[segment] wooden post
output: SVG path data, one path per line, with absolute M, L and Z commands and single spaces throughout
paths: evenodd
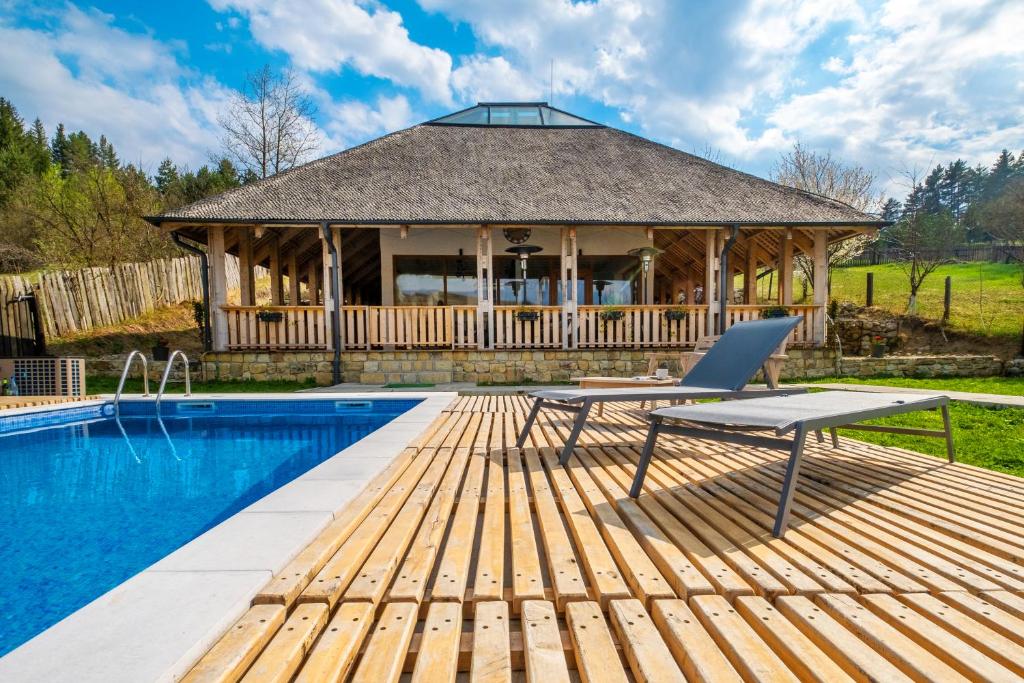
M 333 338 L 332 315 L 334 308 L 334 303 L 331 290 L 331 255 L 328 243 L 321 234 L 322 260 L 322 276 L 320 279 L 322 286 L 322 301 L 324 308 L 324 329 L 326 348 L 328 350 L 333 350 Z
M 827 230 L 814 230 L 813 251 L 813 287 L 814 321 L 813 338 L 816 346 L 822 346 L 825 341 L 825 310 L 828 300 L 828 272 L 827 253 L 828 235 Z
M 951 276 L 946 276 L 944 284 L 944 310 L 942 319 L 943 323 L 948 322 L 951 310 L 951 296 L 952 292 L 951 287 Z
M 209 313 L 212 327 L 212 351 L 224 351 L 227 347 L 227 315 L 223 308 L 227 301 L 227 293 L 225 251 L 225 238 L 223 226 L 212 226 L 208 229 L 208 248 L 210 299 L 210 309 Z
M 287 257 L 287 267 L 289 288 L 288 303 L 291 307 L 300 305 L 300 280 L 298 271 L 297 256 L 293 250 Z
M 477 321 L 478 349 L 494 348 L 494 293 L 491 284 L 494 278 L 493 267 L 493 230 L 487 226 L 480 226 L 477 230 L 477 274 L 478 290 Z
M 710 229 L 705 232 L 705 268 L 704 301 L 708 306 L 706 318 L 706 325 L 705 334 L 710 335 L 715 334 L 716 327 L 716 313 L 718 309 L 716 290 L 716 266 L 717 262 L 716 251 L 718 230 Z
M 577 229 L 574 227 L 570 227 L 568 232 L 569 240 L 568 248 L 569 254 L 569 266 L 571 270 L 569 281 L 569 286 L 572 292 L 572 303 L 570 311 L 570 319 L 568 322 L 571 341 L 570 348 L 578 348 L 578 342 L 577 335 L 574 331 L 578 329 L 578 278 L 579 280 Z
M 255 288 L 253 266 L 252 232 L 249 226 L 238 227 L 238 243 L 240 294 L 240 306 L 255 306 Z
M 319 291 L 319 277 L 322 267 L 316 263 L 315 259 L 311 259 L 307 265 L 307 287 L 309 298 L 309 302 L 312 307 L 322 303 Z
M 780 250 L 778 264 L 779 284 L 778 282 L 779 304 L 786 306 L 793 304 L 793 249 L 792 230 L 787 228 L 783 233 L 780 242 Z
M 274 236 L 270 249 L 270 282 L 271 304 L 275 306 L 279 306 L 283 304 L 283 281 L 279 239 Z
M 571 309 L 571 303 L 574 293 L 570 291 L 569 281 L 570 277 L 569 249 L 568 228 L 563 226 L 560 230 L 560 285 L 562 293 L 561 332 L 561 347 L 566 350 L 569 346 L 569 321 Z
M 757 250 L 752 235 L 747 241 L 747 249 L 744 276 L 744 303 L 748 305 L 757 305 Z
M 866 274 L 866 306 L 869 307 L 873 306 L 874 275 L 872 271 Z

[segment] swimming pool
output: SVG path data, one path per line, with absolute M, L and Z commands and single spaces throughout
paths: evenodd
M 109 403 L 0 417 L 0 564 L 6 571 L 5 587 L 0 594 L 0 656 L 188 542 L 416 406 L 417 399 L 252 400 L 219 398 L 212 400 L 165 400 L 158 420 L 152 401 L 124 401 L 118 421 Z

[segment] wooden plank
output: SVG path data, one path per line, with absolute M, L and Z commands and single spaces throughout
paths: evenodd
M 242 679 L 243 682 L 288 682 L 299 668 L 313 641 L 326 623 L 329 609 L 326 604 L 316 603 L 297 606 Z
M 364 602 L 360 603 L 353 602 L 341 604 L 311 649 L 307 658 L 294 683 L 318 683 L 322 681 L 342 681 L 347 677 L 359 653 L 365 638 L 374 620 L 374 605 Z
M 613 601 L 610 605 L 610 615 L 619 640 L 622 645 L 634 677 L 638 681 L 655 683 L 677 681 L 681 683 L 686 680 L 669 649 L 659 634 L 653 622 L 641 603 L 634 599 Z
M 851 676 L 859 680 L 890 681 L 907 681 L 912 680 L 881 654 L 857 637 L 808 598 L 801 596 L 783 596 L 775 600 L 775 607 L 792 623 Z
M 1000 681 L 1019 680 L 1018 676 L 981 652 L 975 647 L 961 640 L 943 627 L 890 595 L 869 595 L 861 597 L 860 601 L 876 615 L 944 662 L 972 680 Z M 936 600 L 926 594 L 916 594 L 928 599 Z
M 1024 619 L 1024 597 L 1007 591 L 991 591 L 983 593 L 981 597 L 990 603 L 1018 618 Z
M 549 573 L 559 611 L 563 611 L 565 603 L 574 600 L 586 600 L 588 596 L 586 585 L 566 530 L 548 483 L 547 476 L 535 450 L 531 448 L 524 451 L 536 512 L 549 569 Z
M 652 615 L 655 624 L 668 646 L 677 664 L 690 681 L 713 683 L 740 682 L 741 678 L 707 632 L 701 627 L 697 618 L 683 600 L 654 600 Z
M 526 676 L 528 683 L 568 683 L 570 679 L 558 625 L 556 608 L 551 602 L 538 600 L 523 601 L 521 608 L 521 619 Z
M 510 653 L 509 624 L 509 614 L 508 603 L 501 601 L 489 601 L 475 603 L 473 646 L 470 679 L 474 683 L 497 683 L 511 681 L 512 671 Z
M 736 612 L 724 597 L 703 595 L 691 598 L 690 605 L 695 615 L 739 673 L 747 680 L 766 681 L 795 681 L 799 680 L 772 649 L 764 642 Z
M 478 550 L 477 570 L 474 582 L 474 594 L 476 600 L 501 600 L 503 596 L 504 566 L 505 504 L 503 452 L 497 448 L 492 448 L 488 454 L 488 464 L 486 498 Z
M 424 625 L 422 641 L 419 648 L 412 676 L 412 683 L 432 683 L 436 681 L 454 681 L 458 670 L 460 645 L 462 633 L 462 606 L 458 603 L 435 602 L 430 605 Z
M 418 606 L 413 603 L 388 603 L 384 608 L 379 619 L 373 627 L 365 650 L 352 679 L 355 682 L 376 683 L 397 682 L 402 673 L 407 651 L 416 626 Z
M 956 671 L 881 619 L 876 616 L 850 596 L 824 594 L 815 597 L 815 602 L 834 618 L 912 678 L 930 680 L 956 681 L 967 680 Z
M 603 609 L 607 609 L 609 600 L 631 597 L 629 589 L 585 504 L 573 485 L 565 469 L 558 466 L 554 450 L 548 447 L 541 449 L 541 456 L 546 466 L 576 544 L 580 551 L 580 556 L 588 577 L 590 586 Z
M 183 679 L 183 683 L 225 683 L 237 681 L 252 663 L 285 621 L 286 608 L 279 605 L 257 605 L 250 608 L 200 660 Z
M 583 683 L 626 683 L 628 679 L 601 611 L 600 604 L 593 602 L 573 602 L 566 605 L 566 619 L 570 634 L 578 673 Z
M 512 570 L 513 613 L 519 613 L 522 600 L 544 600 L 544 583 L 536 541 L 526 482 L 519 449 L 513 448 L 507 451 L 506 460 L 508 475 L 508 501 Z
M 1024 645 L 1024 619 L 1015 616 L 997 607 L 991 602 L 984 598 L 961 592 L 947 592 L 939 594 L 939 598 L 985 625 L 1017 643 Z
M 801 631 L 778 612 L 768 601 L 758 596 L 744 596 L 736 599 L 735 608 L 751 627 L 801 680 L 827 683 L 854 680 L 846 672 Z

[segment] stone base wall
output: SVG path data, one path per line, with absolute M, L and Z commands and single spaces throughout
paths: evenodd
M 456 382 L 509 384 L 528 383 L 565 383 L 572 377 L 583 375 L 629 376 L 647 373 L 647 350 L 510 351 L 442 350 L 435 351 L 347 352 L 342 354 L 343 381 L 372 385 L 393 384 L 442 384 Z M 209 380 L 271 380 L 304 381 L 311 379 L 321 386 L 331 384 L 333 354 L 328 352 L 226 352 L 205 354 L 199 363 L 193 362 L 192 375 Z M 842 375 L 859 377 L 886 376 L 927 377 L 946 376 L 989 376 L 1002 374 L 1005 366 L 997 357 L 988 356 L 893 356 L 881 358 L 843 357 Z M 837 375 L 836 350 L 825 348 L 805 349 L 788 349 L 789 358 L 782 372 L 782 379 L 830 377 Z M 87 374 L 119 376 L 124 361 L 123 357 L 87 359 Z M 669 352 L 660 352 L 672 374 L 678 376 L 678 363 Z M 150 361 L 150 377 L 160 379 L 165 363 Z M 172 373 L 173 381 L 183 381 L 183 373 L 179 364 Z M 131 376 L 138 376 L 140 367 L 134 366 Z
M 85 358 L 85 364 L 86 376 L 110 376 L 119 377 L 123 369 L 127 354 Z M 166 367 L 166 361 L 155 361 L 147 357 L 148 363 L 148 372 L 151 383 L 160 381 Z M 184 366 L 180 361 L 176 361 L 169 378 L 169 382 L 184 382 L 185 377 Z M 202 364 L 197 360 L 190 360 L 190 370 L 192 379 L 198 379 L 202 370 Z M 142 364 L 136 359 L 129 372 L 129 378 L 142 378 Z M 150 386 L 155 390 L 156 386 Z

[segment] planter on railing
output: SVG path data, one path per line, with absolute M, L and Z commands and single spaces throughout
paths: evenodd
M 540 312 L 535 310 L 520 310 L 516 312 L 516 319 L 522 322 L 530 322 L 537 321 L 540 317 Z
M 625 311 L 620 309 L 608 309 L 601 312 L 600 315 L 601 319 L 606 322 L 613 322 L 622 320 L 625 316 Z
M 284 314 L 279 311 L 272 311 L 262 310 L 257 313 L 257 318 L 260 322 L 269 323 L 280 323 L 284 318 Z
M 669 309 L 664 312 L 665 319 L 671 322 L 679 322 L 687 320 L 689 316 L 689 312 L 684 309 Z

